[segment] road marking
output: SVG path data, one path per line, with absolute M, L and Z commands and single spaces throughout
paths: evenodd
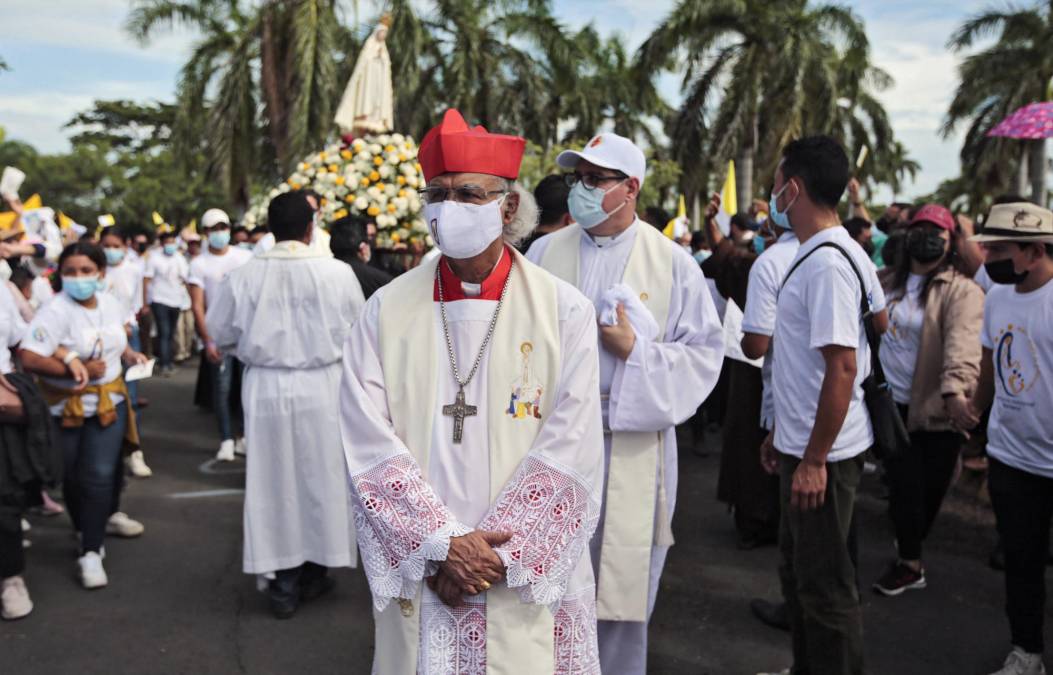
M 200 465 L 198 469 L 200 473 L 211 475 L 245 474 L 245 467 L 243 463 L 240 464 L 231 462 L 218 462 L 215 458 L 211 458 Z M 222 466 L 228 468 L 216 468 Z
M 245 493 L 243 489 L 218 489 L 210 490 L 174 493 L 167 496 L 171 498 L 180 499 L 202 498 L 241 495 Z

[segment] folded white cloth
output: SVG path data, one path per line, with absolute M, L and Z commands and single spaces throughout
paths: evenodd
M 612 326 L 617 324 L 617 305 L 622 304 L 635 333 L 648 340 L 653 340 L 658 336 L 659 327 L 650 311 L 646 308 L 636 292 L 630 287 L 622 282 L 614 285 L 607 290 L 601 298 L 599 310 L 599 320 L 602 325 Z

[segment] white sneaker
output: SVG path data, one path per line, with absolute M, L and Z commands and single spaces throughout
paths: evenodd
M 126 538 L 134 538 L 139 536 L 144 533 L 145 528 L 142 523 L 131 518 L 122 512 L 116 512 L 110 516 L 107 522 L 106 529 L 106 534 Z
M 102 563 L 102 559 L 98 552 L 88 552 L 78 559 L 79 577 L 83 587 L 86 589 L 95 589 L 105 587 L 108 583 L 108 579 Z
M 1014 646 L 1013 650 L 1009 654 L 1005 661 L 1003 668 L 991 675 L 1045 675 L 1046 671 L 1043 664 L 1041 654 L 1033 654 L 1025 652 L 1023 649 Z
M 226 440 L 221 443 L 220 448 L 216 456 L 217 461 L 229 462 L 235 460 L 235 444 L 233 440 Z
M 3 580 L 0 592 L 0 603 L 2 603 L 2 611 L 0 611 L 0 618 L 7 620 L 14 620 L 22 618 L 31 613 L 33 609 L 33 605 L 23 579 L 19 576 L 14 576 Z
M 143 453 L 140 449 L 130 454 L 126 460 L 126 467 L 131 475 L 138 478 L 147 478 L 152 477 L 153 473 L 149 466 L 145 462 Z
M 236 454 L 242 456 L 246 456 L 247 450 L 246 443 L 244 437 L 235 440 L 235 448 L 234 450 Z

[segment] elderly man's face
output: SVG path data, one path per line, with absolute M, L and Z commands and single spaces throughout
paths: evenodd
M 453 201 L 466 204 L 483 205 L 504 197 L 505 201 L 502 207 L 503 219 L 506 225 L 511 222 L 518 208 L 519 200 L 517 193 L 506 191 L 504 180 L 496 176 L 478 173 L 448 173 L 436 177 L 428 182 L 424 197 L 425 203 L 435 203 L 443 201 Z

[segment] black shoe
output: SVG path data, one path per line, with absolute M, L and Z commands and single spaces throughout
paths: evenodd
M 277 578 L 269 582 L 268 591 L 271 611 L 277 619 L 287 619 L 292 617 L 297 610 L 301 599 L 301 593 L 298 575 L 285 575 L 280 571 Z
M 750 603 L 750 608 L 755 617 L 768 626 L 785 631 L 790 631 L 790 625 L 786 606 L 785 602 L 773 603 L 763 599 L 753 599 Z
M 329 592 L 336 586 L 336 580 L 326 576 L 318 578 L 304 584 L 301 595 L 301 601 L 306 602 L 316 599 Z
M 894 561 L 889 566 L 886 572 L 878 581 L 873 584 L 873 590 L 878 593 L 890 597 L 897 596 L 908 590 L 924 589 L 926 585 L 924 570 L 916 571 L 900 561 Z
M 273 615 L 278 619 L 288 619 L 292 617 L 298 609 L 299 599 L 294 596 L 270 594 L 270 608 Z

